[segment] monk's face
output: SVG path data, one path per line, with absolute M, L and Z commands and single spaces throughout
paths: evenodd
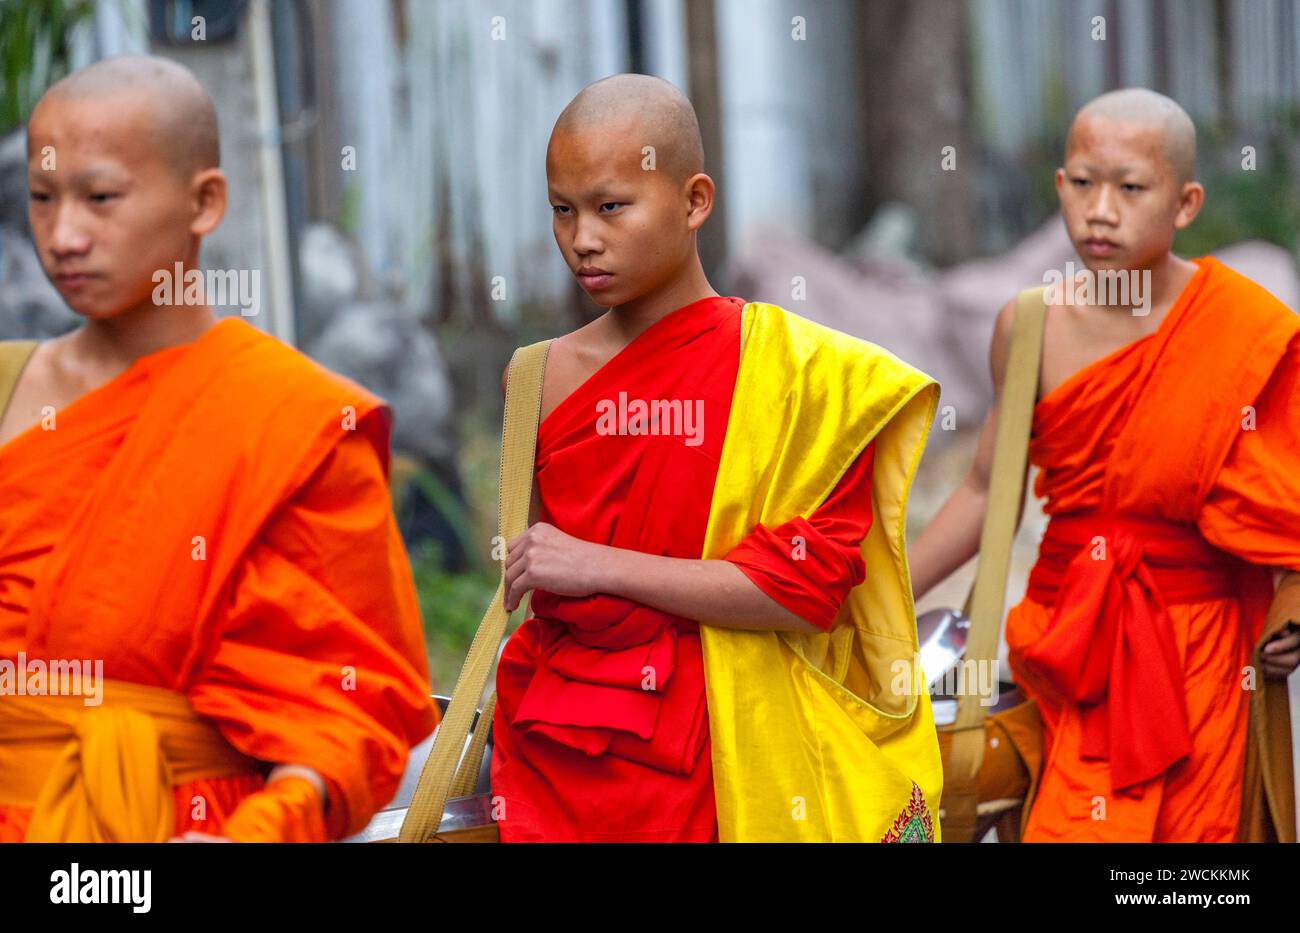
M 688 266 L 695 249 L 694 233 L 707 216 L 712 204 L 712 184 L 704 174 L 675 180 L 669 172 L 650 167 L 642 148 L 645 138 L 635 119 L 594 128 L 555 131 L 547 151 L 547 174 L 555 240 L 571 270 L 594 301 L 604 307 L 613 307 L 648 296 L 670 285 Z M 700 188 L 707 187 L 707 194 L 701 198 Z
M 1092 271 L 1149 268 L 1170 251 L 1175 232 L 1189 224 L 1199 209 L 1203 193 L 1198 183 L 1181 181 L 1167 153 L 1161 128 L 1081 114 L 1073 128 L 1064 165 L 1056 171 L 1056 184 L 1066 228 L 1078 254 Z
M 88 319 L 104 320 L 153 304 L 155 270 L 173 273 L 175 262 L 192 263 L 197 259 L 198 237 L 217 225 L 224 207 L 224 178 L 214 217 L 209 178 L 195 188 L 196 175 L 176 166 L 150 114 L 148 99 L 128 91 L 106 97 L 72 98 L 50 93 L 37 105 L 28 126 L 29 214 L 34 242 L 45 272 L 71 309 Z M 209 168 L 204 177 L 220 172 Z

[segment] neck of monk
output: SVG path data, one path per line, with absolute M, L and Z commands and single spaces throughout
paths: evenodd
M 110 376 L 125 369 L 140 358 L 167 348 L 195 341 L 216 322 L 216 316 L 207 304 L 183 305 L 157 305 L 147 298 L 146 301 L 106 319 L 90 319 L 69 337 L 68 349 L 86 365 Z
M 1103 310 L 1119 315 L 1135 315 L 1135 307 L 1145 304 L 1146 310 L 1140 317 L 1134 316 L 1134 327 L 1140 331 L 1148 331 L 1156 329 L 1196 271 L 1196 264 L 1166 252 L 1155 262 L 1149 266 L 1137 269 L 1127 270 L 1127 274 L 1139 281 L 1132 283 L 1131 288 L 1143 290 L 1131 292 L 1134 297 L 1132 305 L 1120 305 L 1098 304 Z
M 644 295 L 610 309 L 609 314 L 610 323 L 620 336 L 629 342 L 657 321 L 673 311 L 697 301 L 718 295 L 707 279 L 696 251 L 692 250 L 688 261 L 680 272 L 659 287 Z

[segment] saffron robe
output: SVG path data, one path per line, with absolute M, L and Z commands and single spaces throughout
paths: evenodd
M 1237 834 L 1250 695 L 1247 667 L 1273 592 L 1271 567 L 1300 568 L 1300 408 L 1295 403 L 1300 364 L 1300 318 L 1261 288 L 1212 258 L 1204 259 L 1156 331 L 1086 366 L 1037 402 L 1028 459 L 1040 468 L 1034 489 L 1050 517 L 1025 599 L 1008 615 L 1006 633 L 1014 678 L 1039 702 L 1044 726 L 1044 766 L 1024 841 L 1231 841 Z
M 105 677 L 182 693 L 237 751 L 259 762 L 304 764 L 323 775 L 330 799 L 323 820 L 310 809 L 320 804 L 307 782 L 290 777 L 265 786 L 261 771 L 187 782 L 174 787 L 176 828 L 252 840 L 339 838 L 360 830 L 396 792 L 410 749 L 436 725 L 415 591 L 387 492 L 390 414 L 383 402 L 238 319 L 224 319 L 193 343 L 146 355 L 117 377 L 58 411 L 55 431 L 36 426 L 0 447 L 0 658 L 98 659 Z M 11 777 L 0 771 L 0 840 L 21 841 L 31 816 L 31 807 L 2 797 Z M 13 755 L 0 754 L 2 768 L 16 767 Z
M 502 841 L 711 841 L 718 835 L 699 623 L 604 593 L 575 599 L 536 590 L 531 594 L 530 615 L 506 643 L 498 666 L 492 780 Z M 678 308 L 647 329 L 558 405 L 539 425 L 536 464 L 539 519 L 584 540 L 673 557 L 700 558 L 740 357 L 741 300 L 712 297 Z M 850 589 L 863 581 L 866 572 L 859 546 L 870 525 L 871 446 L 866 447 L 816 512 L 769 527 L 761 523 L 726 555 L 766 594 L 811 623 L 829 629 Z M 598 416 L 625 393 L 630 400 L 673 400 L 703 413 L 694 426 L 681 419 L 676 435 L 661 419 L 622 434 L 601 429 Z

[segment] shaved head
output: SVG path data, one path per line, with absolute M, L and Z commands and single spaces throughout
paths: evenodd
M 75 100 L 127 97 L 144 105 L 151 117 L 157 147 L 164 160 L 184 175 L 219 166 L 220 154 L 217 115 L 212 99 L 191 71 L 170 59 L 156 56 L 122 56 L 103 60 L 74 72 L 52 86 L 41 100 L 56 98 Z
M 1109 92 L 1092 100 L 1079 111 L 1071 126 L 1066 146 L 1067 153 L 1075 139 L 1077 128 L 1081 122 L 1094 118 L 1116 122 L 1154 128 L 1161 132 L 1166 156 L 1179 184 L 1195 180 L 1197 148 L 1195 127 L 1189 116 L 1175 101 L 1163 95 L 1144 88 L 1129 88 Z
M 590 129 L 607 129 L 619 125 L 630 126 L 637 148 L 653 146 L 657 168 L 675 180 L 682 181 L 704 171 L 703 143 L 696 113 L 688 98 L 675 85 L 661 78 L 638 74 L 617 74 L 588 85 L 569 104 L 560 115 L 553 130 L 552 137 L 565 133 L 581 133 Z
M 220 169 L 217 118 L 212 100 L 189 70 L 162 57 L 132 56 L 105 60 L 73 73 L 50 88 L 34 107 L 27 124 L 28 215 L 42 268 L 71 308 L 90 321 L 106 321 L 132 310 L 147 316 L 160 304 L 154 297 L 157 271 L 197 265 L 201 240 L 218 227 L 227 205 L 227 181 Z

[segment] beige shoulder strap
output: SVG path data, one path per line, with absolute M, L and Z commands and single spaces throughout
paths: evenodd
M 1045 287 L 1020 292 L 1013 322 L 1007 366 L 1000 397 L 989 500 L 980 540 L 978 568 L 968 607 L 970 622 L 963 659 L 984 667 L 997 659 L 1012 545 L 1019 522 L 1033 412 L 1038 388 L 1045 317 Z M 978 798 L 978 775 L 984 751 L 983 725 L 987 710 L 976 694 L 968 690 L 959 698 L 944 789 L 942 838 L 945 842 L 973 841 Z
M 33 341 L 0 341 L 0 420 L 3 420 L 15 387 L 20 376 L 38 345 Z
M 500 583 L 472 643 L 400 831 L 398 842 L 427 842 L 438 830 L 448 798 L 470 793 L 478 773 L 495 704 L 495 692 L 485 704 L 468 750 L 464 749 L 479 701 L 489 680 L 498 649 L 506 633 L 509 615 L 504 609 L 504 561 L 502 557 Z M 508 368 L 500 467 L 499 506 L 499 536 L 506 543 L 526 530 L 532 491 L 536 440 L 546 359 L 550 340 L 517 349 Z

